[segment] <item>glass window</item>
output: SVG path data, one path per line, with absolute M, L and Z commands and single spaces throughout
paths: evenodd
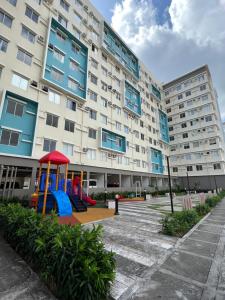
M 23 25 L 22 26 L 21 36 L 22 36 L 28 40 L 29 42 L 34 43 L 35 43 L 35 38 L 36 34 L 31 31 L 26 27 Z
M 48 139 L 44 139 L 43 150 L 44 151 L 48 152 L 52 152 L 52 151 L 56 150 L 56 141 L 54 140 Z
M 6 112 L 12 114 L 16 116 L 22 117 L 24 108 L 24 104 L 16 101 L 14 100 L 9 99 L 7 105 L 7 107 Z
M 116 121 L 116 129 L 120 131 L 121 131 L 121 127 L 122 127 L 121 123 Z
M 2 129 L 1 136 L 0 144 L 8 145 L 13 146 L 17 146 L 19 141 L 19 132 L 18 132 L 11 130 L 6 129 Z
M 129 127 L 125 125 L 124 126 L 124 132 L 128 134 L 129 132 Z
M 47 125 L 54 127 L 56 127 L 57 129 L 58 125 L 58 121 L 59 117 L 55 115 L 47 113 L 46 124 Z
M 88 149 L 87 154 L 87 158 L 90 160 L 96 160 L 96 150 L 92 149 Z
M 21 49 L 18 49 L 17 54 L 17 59 L 21 61 L 22 62 L 23 62 L 28 65 L 31 65 L 32 61 L 32 55 Z
M 107 93 L 108 86 L 105 82 L 101 81 L 101 86 L 102 90 L 106 91 Z
M 89 138 L 96 139 L 97 133 L 97 131 L 95 129 L 89 128 L 88 135 Z
M 97 93 L 96 93 L 91 90 L 89 90 L 89 95 L 90 99 L 96 102 L 97 102 Z
M 106 125 L 107 125 L 107 116 L 106 116 L 102 114 L 101 115 L 101 122 Z
M 74 145 L 67 143 L 63 143 L 63 152 L 66 156 L 67 155 L 73 156 L 73 153 Z
M 101 103 L 103 107 L 107 108 L 107 100 L 105 98 L 101 97 Z
M 7 41 L 0 36 L 0 51 L 5 52 L 7 51 L 8 41 Z
M 66 107 L 71 110 L 76 111 L 76 102 L 70 99 L 67 99 L 66 103 Z
M 2 23 L 9 28 L 11 28 L 12 24 L 13 18 L 4 12 L 2 11 L 0 11 L 0 22 Z
M 38 23 L 38 19 L 39 17 L 38 13 L 34 11 L 31 7 L 27 6 L 26 5 L 25 15 L 35 22 L 36 23 Z
M 68 13 L 69 9 L 69 4 L 63 0 L 60 0 L 60 4 Z
M 75 122 L 74 122 L 70 120 L 67 120 L 66 118 L 65 123 L 64 130 L 71 132 L 74 132 L 75 126 Z
M 89 118 L 92 119 L 96 120 L 97 118 L 97 112 L 91 109 L 90 108 L 89 114 Z
M 61 15 L 59 13 L 58 18 L 58 22 L 63 26 L 66 28 L 67 28 L 67 26 L 68 22 L 66 18 L 65 18 Z
M 74 34 L 77 39 L 80 39 L 81 35 L 81 33 L 78 29 L 74 27 Z
M 55 103 L 56 104 L 60 104 L 60 95 L 52 90 L 49 90 L 49 101 Z
M 16 6 L 17 2 L 17 0 L 7 0 L 8 2 L 14 6 Z
M 93 84 L 97 85 L 97 79 L 98 81 L 97 77 L 92 74 L 90 74 L 90 79 Z
M 51 71 L 51 75 L 52 79 L 54 79 L 56 81 L 63 81 L 63 73 L 60 71 L 54 68 L 52 68 Z
M 77 84 L 79 83 L 74 80 L 70 78 L 68 78 L 68 87 L 73 90 L 77 90 L 79 85 Z
M 61 51 L 54 47 L 53 54 L 53 55 L 59 62 L 64 63 L 64 57 L 65 57 L 64 53 L 61 52 Z
M 16 74 L 13 74 L 11 84 L 12 82 L 12 86 L 13 85 L 24 90 L 26 90 L 28 85 L 28 80 L 21 76 Z

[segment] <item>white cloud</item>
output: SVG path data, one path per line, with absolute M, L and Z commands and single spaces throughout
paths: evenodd
M 159 80 L 167 82 L 193 69 L 205 64 L 208 64 L 211 71 L 215 87 L 218 93 L 222 117 L 225 119 L 225 34 L 225 28 L 224 24 L 225 16 L 225 0 L 213 0 L 209 1 L 203 0 L 172 0 L 171 4 L 168 10 L 171 20 L 172 27 L 166 23 L 162 25 L 157 25 L 156 20 L 156 11 L 151 0 L 123 0 L 115 5 L 112 18 L 112 26 L 124 39 L 133 50 L 142 60 Z

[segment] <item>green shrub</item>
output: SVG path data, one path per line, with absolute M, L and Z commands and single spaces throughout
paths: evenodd
M 207 214 L 211 210 L 209 205 L 207 204 L 199 204 L 195 206 L 195 209 L 197 213 L 199 216 L 203 216 Z
M 172 214 L 167 215 L 162 221 L 162 231 L 164 234 L 181 237 L 182 236 L 187 232 L 199 221 L 199 217 L 197 213 L 194 209 L 190 210 L 187 210 L 179 212 L 176 212 Z
M 113 253 L 105 250 L 101 240 L 102 232 L 101 226 L 95 227 L 91 230 L 88 230 L 79 225 L 75 226 L 62 225 L 58 225 L 56 216 L 54 215 L 45 217 L 45 218 L 31 210 L 22 207 L 18 204 L 10 204 L 8 205 L 0 205 L 0 223 L 3 228 L 5 237 L 9 242 L 26 260 L 30 262 L 41 275 L 44 280 L 56 295 L 59 298 L 65 300 L 73 299 L 86 300 L 106 299 L 111 284 L 114 279 L 115 273 L 115 261 Z
M 14 197 L 5 198 L 7 197 L 0 197 L 0 204 L 18 203 L 20 203 L 22 206 L 27 207 L 29 206 L 29 199 L 27 197 L 23 197 L 22 199 L 16 196 L 12 196 Z
M 221 198 L 218 194 L 217 196 L 213 196 L 206 199 L 206 203 L 210 208 L 211 206 L 211 208 L 216 206 L 219 201 L 220 203 Z

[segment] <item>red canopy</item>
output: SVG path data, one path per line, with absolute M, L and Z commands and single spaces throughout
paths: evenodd
M 54 150 L 56 151 L 53 151 L 49 153 L 42 157 L 39 161 L 39 163 L 48 163 L 49 161 L 53 164 L 55 164 L 57 165 L 70 163 L 70 160 L 63 154 L 58 151 Z

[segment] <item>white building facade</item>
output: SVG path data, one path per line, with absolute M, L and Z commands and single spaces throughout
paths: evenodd
M 8 180 L 13 177 L 13 186 L 19 190 L 33 191 L 38 165 L 38 159 L 48 152 L 54 150 L 60 151 L 67 155 L 71 161 L 70 170 L 79 173 L 82 169 L 85 173 L 85 179 L 96 183 L 95 190 L 100 191 L 106 189 L 133 190 L 138 186 L 145 188 L 156 186 L 160 188 L 167 186 L 166 157 L 169 153 L 169 136 L 167 118 L 161 84 L 156 81 L 144 65 L 112 28 L 108 25 L 88 0 L 2 0 L 0 11 L 0 168 L 0 190 L 12 187 Z M 174 173 L 174 183 L 178 174 Z M 221 164 L 221 172 L 225 167 Z
M 212 189 L 218 186 L 223 186 L 225 170 L 224 155 L 224 137 L 220 113 L 218 108 L 217 95 L 213 87 L 211 76 L 208 66 L 203 66 L 164 85 L 165 101 L 168 117 L 170 141 L 170 161 L 172 174 L 182 178 L 186 187 L 188 179 L 192 189 Z

